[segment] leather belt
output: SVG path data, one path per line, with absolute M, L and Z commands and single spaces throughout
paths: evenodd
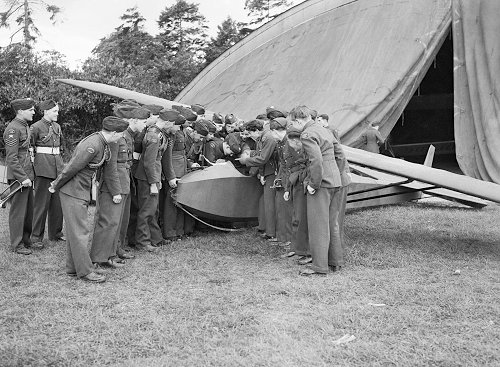
M 37 146 L 36 149 L 36 153 L 48 154 L 55 155 L 59 155 L 60 153 L 60 148 L 58 147 L 43 147 Z
M 138 160 L 140 160 L 141 156 L 141 153 L 135 152 L 133 152 L 133 159 Z

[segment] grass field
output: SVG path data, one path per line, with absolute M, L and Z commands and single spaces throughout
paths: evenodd
M 30 256 L 16 255 L 8 250 L 7 208 L 0 212 L 1 227 L 0 272 L 0 366 L 79 366 L 102 365 L 145 366 L 423 366 L 500 366 L 500 206 L 492 204 L 481 211 L 435 202 L 380 208 L 349 213 L 347 217 L 347 264 L 341 272 L 321 277 L 305 278 L 298 275 L 299 267 L 294 260 L 280 258 L 283 250 L 260 239 L 252 229 L 237 233 L 206 232 L 162 248 L 158 255 L 141 253 L 124 268 L 110 271 L 107 282 L 99 285 L 86 283 L 66 276 L 64 269 L 65 243 L 49 243 L 47 248 Z M 354 340 L 341 345 L 335 342 L 346 334 L 355 336 Z

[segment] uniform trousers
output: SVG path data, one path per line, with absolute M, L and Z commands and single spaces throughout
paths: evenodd
M 292 219 L 293 205 L 291 200 L 285 201 L 283 197 L 284 191 L 283 189 L 276 189 L 276 216 L 277 220 L 276 229 L 276 236 L 278 241 L 283 242 L 287 242 L 291 241 L 292 235 Z
M 120 217 L 120 223 L 118 233 L 115 239 L 116 242 L 115 247 L 118 255 L 123 254 L 124 250 L 124 246 L 127 245 L 127 234 L 129 227 L 130 215 L 132 196 L 135 196 L 131 194 L 122 194 L 122 203 L 123 201 L 122 213 Z M 134 227 L 134 233 L 135 229 Z M 135 239 L 135 233 L 134 234 Z
M 184 211 L 176 206 L 172 197 L 171 189 L 166 180 L 163 187 L 165 192 L 163 197 L 162 226 L 162 232 L 163 238 L 171 238 L 177 236 L 181 236 L 185 234 L 189 234 L 193 232 L 195 223 L 193 218 L 183 212 Z
M 339 212 L 339 223 L 340 239 L 342 246 L 342 247 L 345 251 L 345 215 L 347 199 L 347 195 L 349 190 L 349 186 L 344 186 L 340 188 L 340 192 L 341 200 Z
M 258 230 L 262 232 L 265 232 L 265 214 L 264 199 L 264 195 L 262 194 L 259 198 L 259 202 L 258 221 Z
M 158 224 L 158 219 L 159 209 L 158 205 L 159 201 L 159 194 L 151 195 L 150 190 L 150 185 L 147 181 L 138 179 L 137 188 L 139 209 L 137 213 L 136 240 L 136 244 L 142 246 L 151 245 L 155 245 L 163 241 L 161 230 Z
M 338 219 L 341 202 L 340 187 L 334 188 L 322 188 L 317 189 L 315 195 L 307 194 L 307 209 L 309 241 L 309 245 L 312 258 L 312 270 L 321 273 L 327 273 L 329 269 L 328 266 L 343 266 L 343 252 L 340 235 Z
M 126 234 L 126 238 L 127 244 L 134 245 L 136 244 L 137 214 L 139 208 L 137 191 L 138 181 L 135 177 L 131 177 L 130 192 L 129 215 L 128 225 Z
M 13 251 L 22 246 L 29 247 L 31 246 L 31 241 L 33 213 L 33 191 L 32 187 L 24 187 L 10 198 L 9 219 L 9 226 L 11 247 Z M 19 184 L 13 185 L 13 189 L 17 188 Z M 8 180 L 9 185 L 15 180 Z
M 292 231 L 291 250 L 300 256 L 306 256 L 310 254 L 309 249 L 308 224 L 307 219 L 307 197 L 304 193 L 304 190 L 302 182 L 298 182 L 297 184 L 292 186 L 291 193 L 291 200 L 293 208 L 292 219 Z
M 88 246 L 88 237 L 89 233 L 88 222 L 88 208 L 89 202 L 85 200 L 73 197 L 64 193 L 59 192 L 63 214 L 66 225 L 66 242 L 67 246 L 66 269 L 66 273 L 76 273 L 78 277 L 83 277 L 91 273 L 94 269 L 92 262 L 89 255 Z
M 95 215 L 94 226 L 90 256 L 92 262 L 97 263 L 102 263 L 107 262 L 109 258 L 116 256 L 116 238 L 119 230 L 120 220 L 122 215 L 124 204 L 123 199 L 119 204 L 114 203 L 112 194 L 108 192 L 100 191 L 97 202 Z
M 35 242 L 42 241 L 44 237 L 45 225 L 47 220 L 48 234 L 49 240 L 55 240 L 63 235 L 63 218 L 60 200 L 58 192 L 53 194 L 48 191 L 50 184 L 54 179 L 45 177 L 38 176 L 35 181 L 34 196 L 33 228 L 32 235 L 32 241 Z
M 265 232 L 268 236 L 272 237 L 276 237 L 276 204 L 275 206 L 276 198 L 276 192 L 274 188 L 270 188 L 273 186 L 276 175 L 272 174 L 265 177 L 265 183 L 263 193 L 264 214 L 265 218 Z

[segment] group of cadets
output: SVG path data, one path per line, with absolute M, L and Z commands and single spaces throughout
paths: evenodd
M 30 98 L 11 101 L 17 117 L 6 127 L 4 135 L 9 183 L 16 182 L 24 188 L 12 197 L 9 217 L 10 239 L 13 250 L 20 254 L 30 254 L 32 248 L 42 248 L 46 217 L 48 212 L 48 240 L 67 240 L 66 274 L 91 282 L 105 282 L 103 267 L 119 268 L 135 256 L 128 248 L 153 252 L 166 243 L 191 234 L 195 226 L 194 220 L 175 204 L 175 191 L 179 179 L 191 169 L 229 161 L 242 173 L 255 176 L 264 187 L 259 206 L 259 229 L 262 237 L 272 244 L 281 244 L 287 251 L 281 256 L 297 258 L 299 264 L 307 265 L 300 271 L 301 275 L 325 274 L 329 271 L 338 271 L 343 264 L 343 228 L 347 189 L 350 182 L 348 165 L 339 142 L 338 132 L 328 125 L 328 115 L 319 115 L 307 106 L 299 106 L 287 112 L 271 107 L 251 121 L 241 121 L 231 114 L 206 116 L 202 105 L 174 106 L 170 110 L 156 105 L 142 105 L 132 100 L 125 100 L 113 106 L 113 116 L 104 117 L 101 130 L 81 140 L 74 150 L 71 160 L 64 166 L 60 154 L 62 135 L 57 119 L 59 108 L 55 101 L 43 101 L 38 106 L 44 117 L 29 127 L 27 123 L 33 119 L 35 103 Z M 87 214 L 93 178 L 98 182 L 98 195 L 90 251 L 87 246 L 90 231 L 87 225 Z M 66 238 L 62 234 L 62 217 L 64 217 Z

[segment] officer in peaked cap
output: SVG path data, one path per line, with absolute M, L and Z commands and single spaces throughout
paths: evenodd
M 39 103 L 39 109 L 43 114 L 43 118 L 35 123 L 30 127 L 31 137 L 31 143 L 34 149 L 34 169 L 36 177 L 36 183 L 34 191 L 34 211 L 32 241 L 34 248 L 42 248 L 45 228 L 45 223 L 47 220 L 48 234 L 49 240 L 65 240 L 62 233 L 63 225 L 63 216 L 59 197 L 58 193 L 52 195 L 48 190 L 51 182 L 62 172 L 64 165 L 61 155 L 62 137 L 61 126 L 57 123 L 59 107 L 55 101 L 51 100 L 46 100 Z
M 28 122 L 32 121 L 35 112 L 34 108 L 35 102 L 31 99 L 27 98 L 12 100 L 11 105 L 16 114 L 15 118 L 8 124 L 4 131 L 3 137 L 5 146 L 8 185 L 13 184 L 11 190 L 16 189 L 20 185 L 24 187 L 11 197 L 9 215 L 9 227 L 11 247 L 14 252 L 21 254 L 28 255 L 32 253 L 31 246 L 32 222 L 33 214 L 33 196 L 32 183 L 35 177 L 32 163 L 29 155 L 30 143 L 30 131 L 28 126 Z
M 114 116 L 109 116 L 103 119 L 101 131 L 92 134 L 82 140 L 75 149 L 70 161 L 49 188 L 51 194 L 58 190 L 65 221 L 67 245 L 66 271 L 68 275 L 77 277 L 86 281 L 100 283 L 106 280 L 105 276 L 96 272 L 87 248 L 89 229 L 87 225 L 88 208 L 90 197 L 92 178 L 97 171 L 97 176 L 101 185 L 106 185 L 112 198 L 112 206 L 121 202 L 120 185 L 116 167 L 116 161 L 111 158 L 110 144 L 116 143 L 123 135 L 128 126 L 128 122 Z M 100 205 L 96 213 L 97 218 L 102 216 L 108 205 Z M 120 219 L 107 217 L 112 222 Z M 96 227 L 100 227 L 102 223 L 96 223 Z

